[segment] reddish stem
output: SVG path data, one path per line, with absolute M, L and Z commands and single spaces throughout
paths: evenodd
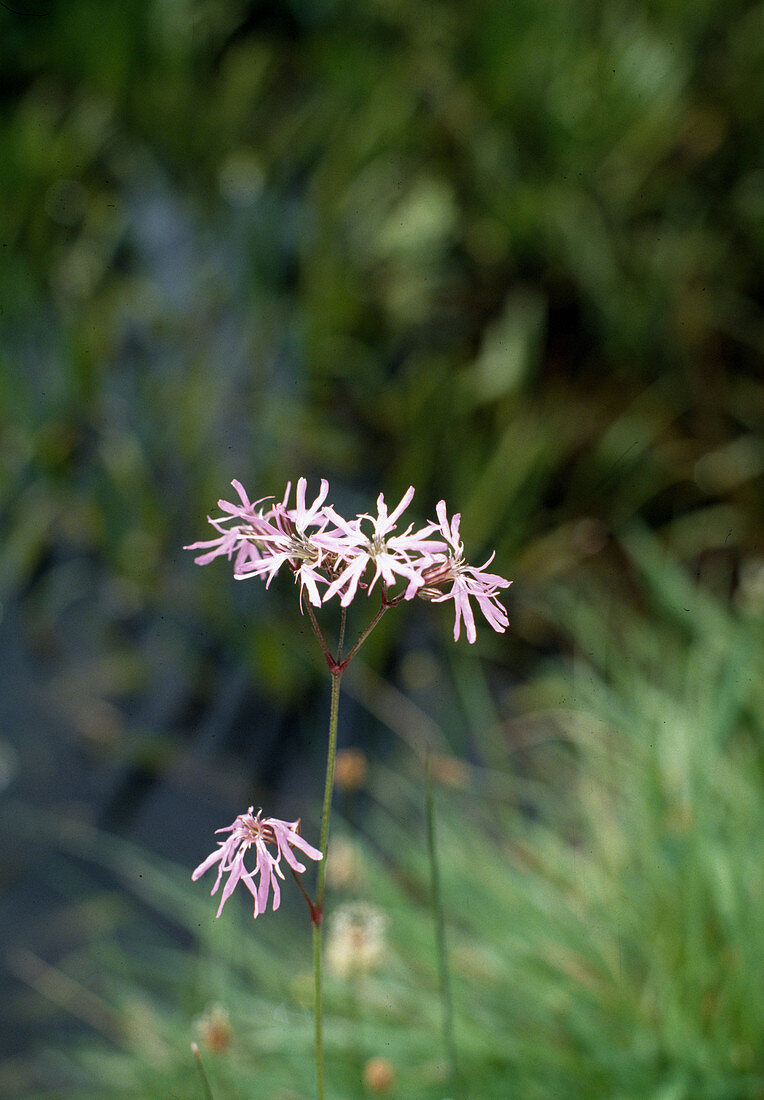
M 294 869 L 290 867 L 291 871 L 308 907 L 311 921 L 314 925 L 321 925 L 323 914 L 323 906 L 319 906 L 314 903 L 307 892 L 302 882 L 301 876 Z
M 318 640 L 330 671 L 333 675 L 336 670 L 338 664 L 329 651 L 313 611 L 309 603 L 305 603 L 314 632 Z

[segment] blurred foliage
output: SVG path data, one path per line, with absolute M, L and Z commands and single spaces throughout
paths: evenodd
M 274 492 L 303 472 L 330 476 L 361 509 L 381 486 L 393 495 L 415 481 L 422 516 L 443 496 L 463 514 L 469 553 L 495 546 L 504 569 L 532 579 L 579 555 L 570 521 L 585 515 L 616 528 L 635 513 L 676 535 L 683 556 L 721 549 L 735 561 L 762 536 L 755 489 L 764 464 L 759 437 L 764 397 L 755 357 L 762 344 L 755 304 L 762 237 L 758 5 L 735 0 L 606 2 L 427 4 L 420 0 L 267 3 L 161 0 L 104 8 L 93 0 L 69 0 L 27 16 L 0 9 L 2 265 L 2 509 L 9 542 L 0 579 L 5 595 L 45 583 L 37 628 L 48 638 L 71 595 L 69 568 L 109 612 L 106 646 L 121 669 L 119 629 L 162 616 L 177 627 L 171 659 L 189 622 L 223 647 L 236 640 L 262 690 L 293 697 L 306 676 L 287 641 L 295 626 L 281 606 L 177 561 L 234 475 L 257 493 Z M 242 602 L 252 625 L 241 641 Z
M 747 608 L 730 610 L 666 561 L 652 536 L 634 530 L 624 550 L 637 574 L 644 607 L 623 621 L 607 616 L 613 593 L 591 576 L 582 589 L 555 588 L 547 612 L 566 625 L 575 650 L 568 662 L 557 658 L 505 702 L 521 716 L 491 723 L 478 699 L 460 700 L 457 676 L 440 670 L 449 705 L 475 733 L 474 763 L 435 753 L 436 811 L 460 1056 L 469 1097 L 692 1099 L 759 1097 L 764 1083 L 760 1038 L 764 1024 L 761 860 L 752 841 L 764 827 L 760 786 L 764 673 L 761 616 Z M 199 1039 L 216 1096 L 300 1097 L 312 1094 L 309 927 L 296 890 L 286 891 L 286 911 L 251 922 L 249 902 L 232 900 L 219 920 L 205 890 L 191 884 L 186 872 L 79 824 L 17 815 L 14 830 L 47 846 L 52 828 L 69 864 L 97 863 L 116 873 L 121 894 L 70 884 L 75 900 L 61 905 L 55 919 L 65 923 L 73 943 L 54 969 L 21 955 L 13 963 L 44 995 L 106 1034 L 108 1042 L 79 1040 L 63 1052 L 50 1040 L 43 1058 L 9 1061 L 0 1077 L 3 1094 L 93 1098 L 201 1095 L 188 1045 Z M 423 816 L 423 756 L 410 752 L 403 768 L 371 762 L 362 807 L 346 802 L 346 819 L 335 832 L 328 927 L 327 1032 L 330 1097 L 364 1097 L 363 1069 L 370 1058 L 385 1057 L 396 1077 L 391 1095 L 434 1100 L 449 1088 L 440 1037 L 437 975 Z M 147 906 L 175 935 L 146 928 Z M 416 722 L 421 750 L 436 736 Z M 193 937 L 194 951 L 178 952 L 178 936 Z

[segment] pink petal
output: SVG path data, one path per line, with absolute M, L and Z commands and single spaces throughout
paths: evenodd
M 191 876 L 193 881 L 197 880 L 216 862 L 222 859 L 224 853 L 221 847 L 216 851 L 212 852 L 201 864 L 196 867 Z
M 387 521 L 385 531 L 391 530 L 396 521 L 414 497 L 415 493 L 414 487 L 410 486 L 393 512 L 387 517 Z M 383 499 L 381 493 L 379 500 Z

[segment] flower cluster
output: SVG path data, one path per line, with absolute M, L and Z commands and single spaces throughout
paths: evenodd
M 225 903 L 231 895 L 239 881 L 243 882 L 254 898 L 254 917 L 265 911 L 271 889 L 273 893 L 272 907 L 275 912 L 280 903 L 280 889 L 278 879 L 284 877 L 281 867 L 282 857 L 293 871 L 301 874 L 306 868 L 296 857 L 292 849 L 297 848 L 312 860 L 320 860 L 323 854 L 304 840 L 299 833 L 299 821 L 289 822 L 273 818 L 261 819 L 261 810 L 254 816 L 251 805 L 247 812 L 238 816 L 231 825 L 215 831 L 219 833 L 231 833 L 228 838 L 218 842 L 218 847 L 193 871 L 192 880 L 196 880 L 217 862 L 218 874 L 210 894 L 215 894 L 220 884 L 223 874 L 228 873 L 217 914 L 219 917 Z M 255 848 L 256 862 L 254 870 L 248 870 L 243 862 L 251 846 Z M 268 844 L 276 848 L 276 855 L 272 854 Z M 254 880 L 259 875 L 259 884 Z
M 444 500 L 436 508 L 437 519 L 415 530 L 413 523 L 399 531 L 398 521 L 415 494 L 411 486 L 390 513 L 381 493 L 377 499 L 377 515 L 363 513 L 348 521 L 326 502 L 329 488 L 325 479 L 313 504 L 306 504 L 306 478 L 298 479 L 294 506 L 289 507 L 290 483 L 282 501 L 264 506 L 267 497 L 251 503 L 240 481 L 232 481 L 239 502 L 218 501 L 222 516 L 208 517 L 218 537 L 189 545 L 186 549 L 203 551 L 194 561 L 203 565 L 222 555 L 234 561 L 234 575 L 238 580 L 259 575 L 268 585 L 284 565 L 300 584 L 300 602 L 306 597 L 316 608 L 336 596 L 346 608 L 361 590 L 371 593 L 379 581 L 388 602 L 418 597 L 435 602 L 453 600 L 455 609 L 454 639 L 458 640 L 463 620 L 469 642 L 475 642 L 476 632 L 471 599 L 476 600 L 480 610 L 493 629 L 502 633 L 509 623 L 506 611 L 498 598 L 498 591 L 512 583 L 498 575 L 486 572 L 493 555 L 480 567 L 465 564 L 459 513 L 449 521 Z

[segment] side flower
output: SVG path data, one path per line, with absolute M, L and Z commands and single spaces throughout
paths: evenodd
M 287 484 L 284 500 L 272 508 L 262 517 L 260 526 L 254 530 L 253 536 L 260 546 L 262 557 L 244 564 L 234 573 L 238 580 L 254 575 L 267 576 L 266 588 L 283 564 L 288 564 L 300 585 L 301 599 L 306 589 L 311 603 L 319 607 L 322 601 L 318 589 L 318 583 L 327 584 L 327 578 L 321 573 L 325 551 L 318 546 L 313 537 L 316 531 L 322 531 L 327 523 L 322 505 L 328 493 L 328 482 L 323 478 L 319 494 L 311 505 L 306 505 L 305 499 L 307 479 L 299 478 L 296 492 L 296 506 L 291 509 L 286 507 L 292 483 Z
M 218 847 L 194 871 L 191 879 L 195 881 L 217 862 L 219 871 L 210 894 L 215 895 L 224 874 L 228 874 L 216 916 L 219 917 L 225 903 L 231 895 L 239 881 L 243 882 L 254 899 L 254 918 L 266 910 L 271 888 L 273 892 L 272 910 L 278 909 L 280 902 L 279 879 L 285 879 L 281 867 L 281 858 L 295 873 L 302 873 L 307 869 L 293 853 L 295 848 L 314 861 L 322 859 L 322 854 L 299 835 L 299 820 L 289 822 L 273 818 L 262 819 L 260 809 L 255 816 L 251 805 L 245 814 L 238 815 L 232 825 L 216 830 L 217 833 L 231 833 L 228 838 L 218 842 Z M 255 866 L 250 870 L 245 865 L 245 859 L 251 847 L 255 850 Z
M 424 583 L 416 595 L 433 602 L 454 601 L 455 616 L 454 639 L 459 640 L 462 618 L 465 625 L 468 641 L 473 644 L 476 639 L 476 628 L 470 599 L 475 599 L 484 617 L 495 631 L 502 633 L 510 623 L 505 609 L 498 598 L 498 590 L 509 586 L 511 582 L 500 576 L 484 571 L 494 558 L 493 553 L 482 566 L 474 567 L 464 562 L 464 549 L 459 532 L 461 515 L 456 513 L 449 524 L 445 501 L 439 501 L 436 511 L 439 522 L 437 526 L 448 547 L 447 554 L 436 554 L 433 564 L 424 569 L 422 574 Z
M 245 489 L 239 481 L 233 479 L 232 484 L 238 495 L 241 503 L 237 505 L 221 499 L 217 504 L 225 514 L 218 518 L 208 517 L 208 521 L 219 534 L 217 538 L 195 542 L 184 547 L 189 550 L 202 550 L 203 552 L 194 559 L 196 564 L 204 565 L 208 564 L 217 557 L 224 556 L 231 560 L 236 555 L 234 562 L 234 575 L 238 574 L 247 565 L 262 559 L 262 555 L 255 541 L 257 531 L 268 531 L 268 524 L 263 522 L 262 515 L 254 510 L 262 501 L 250 502 Z M 232 523 L 233 520 L 243 520 L 244 522 Z
M 256 508 L 267 497 L 251 504 L 241 483 L 235 480 L 232 484 L 241 500 L 240 505 L 219 499 L 218 504 L 224 515 L 218 518 L 208 517 L 209 522 L 219 533 L 219 537 L 191 544 L 184 549 L 205 551 L 194 560 L 199 565 L 207 564 L 218 556 L 234 557 L 234 575 L 237 580 L 257 576 L 264 578 L 267 587 L 284 564 L 289 567 L 300 584 L 301 598 L 306 590 L 311 604 L 319 607 L 322 600 L 317 585 L 330 583 L 321 570 L 326 552 L 313 541 L 314 532 L 322 531 L 327 523 L 322 505 L 328 493 L 328 481 L 322 480 L 319 494 L 311 506 L 304 501 L 308 481 L 301 477 L 297 484 L 295 508 L 287 508 L 292 483 L 287 484 L 284 500 L 265 510 Z

